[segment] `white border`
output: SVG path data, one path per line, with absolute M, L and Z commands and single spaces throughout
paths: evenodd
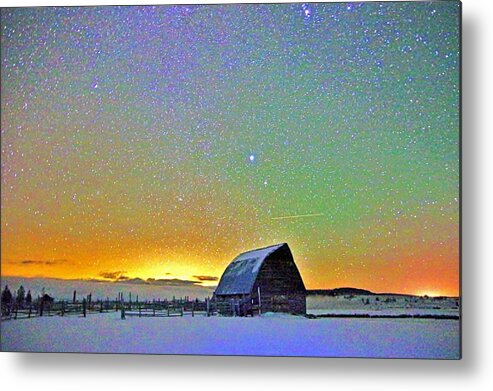
M 493 273 L 492 235 L 491 222 L 493 218 L 493 130 L 491 118 L 492 105 L 493 43 L 492 1 L 464 0 L 463 5 L 463 231 L 463 272 L 462 276 L 463 312 L 463 361 L 449 361 L 267 358 L 170 356 L 156 356 L 0 353 L 1 386 L 5 390 L 37 390 L 72 389 L 76 391 L 91 389 L 137 390 L 156 389 L 189 389 L 212 390 L 231 389 L 238 390 L 264 389 L 283 390 L 362 389 L 366 391 L 409 390 L 487 390 L 493 383 L 493 325 L 492 321 L 493 301 L 491 297 Z M 152 4 L 167 3 L 152 1 L 67 1 L 20 1 L 2 0 L 2 6 Z M 171 2 L 191 4 L 201 1 L 188 0 Z

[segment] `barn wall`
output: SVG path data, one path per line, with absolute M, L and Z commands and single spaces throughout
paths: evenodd
M 296 314 L 306 314 L 306 295 L 305 288 L 298 270 L 293 260 L 289 250 L 282 248 L 269 256 L 264 262 L 258 275 L 252 294 L 257 300 L 257 287 L 260 286 L 262 307 L 262 312 L 284 312 Z

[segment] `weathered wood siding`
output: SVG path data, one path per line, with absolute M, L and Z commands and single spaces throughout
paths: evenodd
M 283 312 L 297 314 L 306 314 L 306 291 L 300 274 L 293 260 L 289 249 L 283 247 L 269 256 L 263 264 L 257 277 L 252 294 L 255 301 L 258 300 L 257 289 L 260 286 L 262 312 Z

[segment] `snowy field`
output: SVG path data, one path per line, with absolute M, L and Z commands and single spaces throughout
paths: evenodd
M 127 353 L 232 355 L 293 356 L 414 358 L 459 359 L 459 320 L 410 319 L 371 319 L 337 318 L 311 319 L 287 315 L 265 314 L 261 317 L 248 318 L 204 317 L 139 318 L 135 317 L 121 320 L 118 312 L 106 314 L 92 314 L 87 317 L 49 317 L 4 321 L 1 326 L 1 347 L 3 351 Z
M 455 359 L 460 357 L 460 321 L 452 319 L 411 319 L 325 318 L 315 319 L 277 314 L 265 314 L 261 317 L 240 318 L 192 316 L 164 318 L 147 318 L 129 317 L 125 320 L 120 320 L 120 314 L 116 312 L 107 314 L 89 314 L 87 318 L 75 316 L 59 316 L 3 321 L 1 325 L 1 349 L 5 351 L 125 353 L 236 355 L 352 357 L 411 358 L 432 358 Z M 334 296 L 308 295 L 307 300 L 307 313 L 314 315 L 376 315 L 384 316 L 417 315 L 459 316 L 459 298 L 436 298 L 390 295 L 354 295 Z M 114 297 L 121 291 L 144 300 L 156 297 L 167 298 L 188 296 L 203 298 L 211 295 L 214 289 L 197 286 L 168 286 L 164 287 L 80 281 L 68 281 L 49 279 L 26 279 L 6 278 L 1 281 L 16 289 L 21 283 L 36 295 L 44 288 L 56 298 L 69 299 L 76 288 L 79 297 L 91 293 L 97 298 Z
M 337 296 L 315 295 L 309 295 L 307 298 L 307 313 L 315 315 L 333 314 L 338 315 L 361 315 L 384 316 L 415 315 L 459 316 L 459 312 L 460 302 L 458 298 L 451 298 L 449 297 L 443 298 L 392 295 L 345 295 Z

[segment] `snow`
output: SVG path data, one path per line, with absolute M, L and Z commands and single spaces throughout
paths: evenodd
M 216 290 L 216 294 L 240 294 L 250 292 L 255 281 L 255 279 L 264 261 L 269 255 L 283 246 L 287 244 L 282 243 L 277 245 L 245 252 L 237 256 L 228 266 L 223 274 Z
M 118 312 L 103 314 L 89 314 L 87 318 L 72 315 L 64 317 L 57 316 L 3 321 L 1 326 L 1 349 L 6 351 L 125 353 L 284 356 L 414 358 L 457 359 L 460 354 L 460 321 L 455 319 L 369 318 L 328 318 L 310 319 L 283 314 L 266 313 L 259 317 L 239 318 L 192 316 L 161 318 L 147 318 L 129 317 L 122 321 Z M 307 313 L 318 315 L 330 314 L 339 315 L 446 315 L 459 316 L 459 298 L 426 298 L 390 295 L 357 295 L 335 296 L 309 295 L 307 299 Z M 35 294 L 43 287 L 56 298 L 70 298 L 75 288 L 79 297 L 92 292 L 94 298 L 116 296 L 119 290 L 144 299 L 157 297 L 168 298 L 175 296 L 205 297 L 211 291 L 202 287 L 162 287 L 142 285 L 133 286 L 120 284 L 40 279 L 3 279 L 2 283 L 15 287 L 22 283 Z
M 310 319 L 282 314 L 267 314 L 255 318 L 190 316 L 165 318 L 147 318 L 129 317 L 122 321 L 118 312 L 106 314 L 92 314 L 87 317 L 48 317 L 3 321 L 1 332 L 1 346 L 3 351 L 127 353 L 232 355 L 350 357 L 413 358 L 459 359 L 460 343 L 459 320 L 409 319 L 382 319 L 336 318 Z
M 309 295 L 307 298 L 307 313 L 315 315 L 331 314 L 391 316 L 408 315 L 428 315 L 451 316 L 459 316 L 459 310 L 460 300 L 457 298 L 442 298 L 389 295 L 351 295 L 339 296 Z
M 311 309 L 307 309 L 307 313 L 313 315 L 358 315 L 381 316 L 393 316 L 393 317 L 409 315 L 410 316 L 459 316 L 457 311 L 427 309 L 404 309 L 406 308 L 399 309 L 395 308 L 391 309 L 382 309 L 384 308 L 376 310 L 356 309 L 341 309 L 331 310 Z
M 258 261 L 263 262 L 263 259 L 256 258 L 246 258 L 248 259 L 234 260 L 230 265 L 227 270 L 229 274 L 233 277 L 239 277 L 250 272 L 254 273 L 252 269 L 256 267 Z
M 260 249 L 249 251 L 241 254 L 236 257 L 231 263 L 232 268 L 231 268 L 230 272 L 234 272 L 235 275 L 240 275 L 245 273 L 249 271 L 253 274 L 257 274 L 266 257 L 284 245 L 284 243 Z
M 270 254 L 277 250 L 284 245 L 286 244 L 284 243 L 283 243 L 275 245 L 259 249 L 248 251 L 241 254 L 236 257 L 233 262 L 240 261 L 251 258 L 259 258 L 263 260 L 264 259 Z
M 263 260 L 266 258 L 262 258 L 258 257 L 260 258 L 256 258 L 256 262 L 253 268 L 252 269 L 251 273 L 253 274 L 257 274 L 260 268 L 263 263 Z

